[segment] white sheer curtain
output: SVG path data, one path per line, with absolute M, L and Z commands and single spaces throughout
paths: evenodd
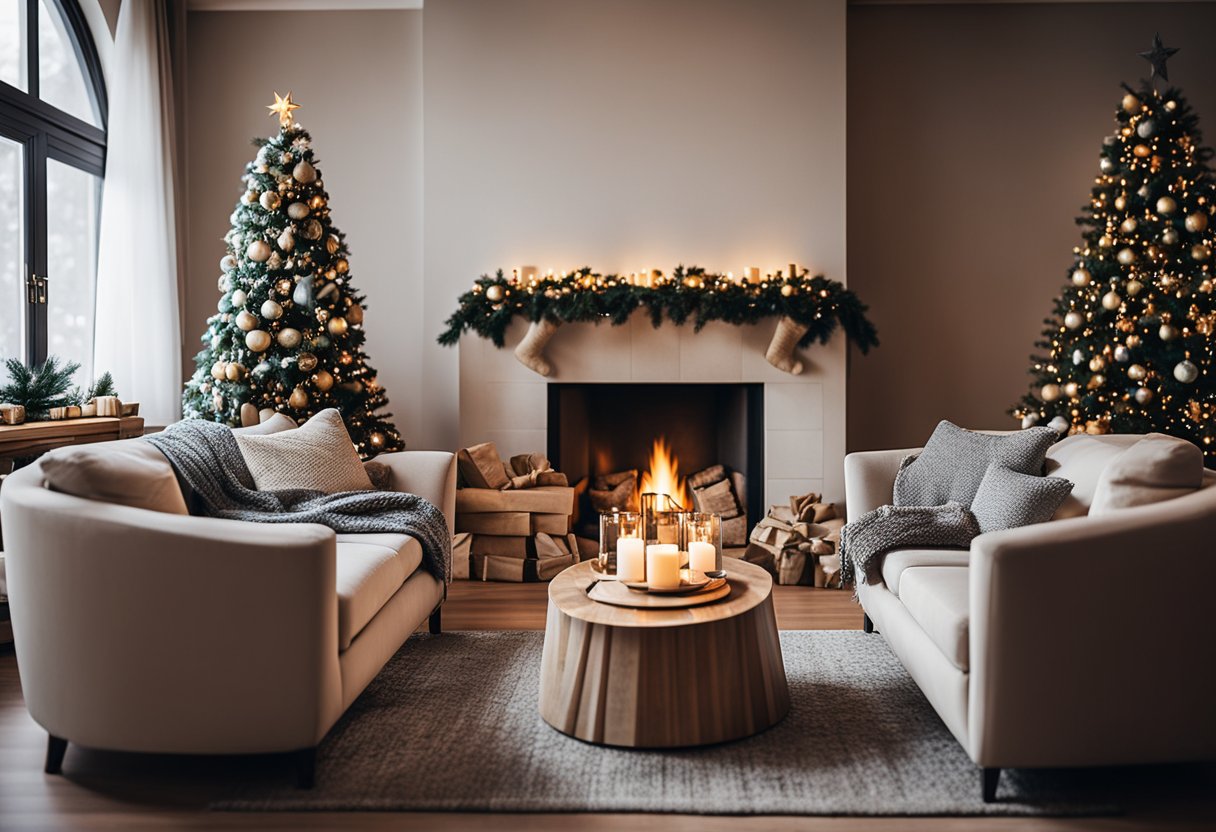
M 179 266 L 174 195 L 174 130 L 170 39 L 166 3 L 143 0 L 129 0 L 121 5 L 108 81 L 109 107 L 106 172 L 100 221 L 94 363 L 97 373 L 110 369 L 122 400 L 139 401 L 146 426 L 163 426 L 179 419 L 181 411 L 181 335 L 179 315 Z

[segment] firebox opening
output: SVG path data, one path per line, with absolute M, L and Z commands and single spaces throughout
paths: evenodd
M 617 487 L 625 471 L 639 471 L 635 492 L 639 494 L 647 488 L 646 478 L 661 474 L 663 466 L 674 465 L 681 480 L 719 465 L 724 467 L 745 513 L 736 524 L 751 529 L 763 514 L 763 384 L 548 384 L 548 454 L 556 469 L 566 473 L 571 483 L 579 486 L 578 526 L 580 533 L 590 537 L 598 516 L 588 493 L 596 479 L 610 477 L 610 487 Z M 691 511 L 694 502 L 691 486 L 685 492 L 684 505 Z

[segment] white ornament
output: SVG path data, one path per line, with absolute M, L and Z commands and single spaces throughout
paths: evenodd
M 271 369 L 270 363 L 266 361 L 262 361 L 254 367 L 252 373 L 256 375 L 261 375 L 267 372 Z
M 302 202 L 294 202 L 288 205 L 287 211 L 288 217 L 294 220 L 301 220 L 308 216 L 309 212 L 308 206 Z
M 1157 200 L 1156 207 L 1157 213 L 1167 215 L 1174 213 L 1177 208 L 1177 202 L 1171 197 L 1167 196 L 1163 196 Z
M 1120 345 L 1114 349 L 1113 356 L 1116 362 L 1125 363 L 1130 360 L 1130 351 L 1125 345 Z
M 1084 287 L 1090 284 L 1092 278 L 1090 272 L 1084 268 L 1078 268 L 1073 273 L 1071 278 L 1074 285 L 1080 287 Z
M 233 307 L 239 308 L 244 306 L 247 300 L 247 295 L 245 291 L 239 289 L 232 292 L 231 301 Z
M 1074 365 L 1078 365 L 1082 364 L 1085 360 L 1085 354 L 1080 348 L 1075 349 L 1072 355 L 1072 360 Z
M 246 255 L 251 261 L 258 262 L 265 262 L 270 256 L 272 251 L 270 246 L 265 241 L 259 240 L 255 240 L 249 244 L 246 250 Z
M 1127 372 L 1128 378 L 1134 381 L 1141 381 L 1147 376 L 1147 370 L 1141 364 L 1133 364 L 1128 367 Z
M 1048 427 L 1054 430 L 1058 433 L 1062 434 L 1068 431 L 1070 427 L 1070 421 L 1061 416 L 1056 416 L 1048 423 Z
M 276 191 L 267 191 L 262 194 L 260 198 L 260 203 L 265 210 L 269 211 L 273 211 L 279 207 L 281 199 Z
M 1113 290 L 1103 295 L 1101 302 L 1103 307 L 1108 310 L 1114 310 L 1118 309 L 1122 302 L 1122 298 Z
M 276 241 L 280 250 L 284 252 L 289 253 L 293 251 L 295 244 L 294 235 L 291 228 L 286 228 L 280 235 Z
M 1130 248 L 1125 247 L 1118 252 L 1116 256 L 1117 261 L 1122 265 L 1130 265 L 1136 261 L 1136 253 Z
M 283 310 L 280 304 L 272 300 L 267 300 L 262 304 L 260 309 L 262 317 L 271 320 L 276 320 L 283 315 Z
M 1084 317 L 1079 313 L 1075 311 L 1069 311 L 1064 318 L 1064 324 L 1066 328 L 1075 330 L 1084 324 Z
M 302 339 L 302 336 L 299 330 L 287 327 L 279 331 L 277 338 L 279 344 L 286 348 L 293 348 L 299 345 Z
M 228 254 L 221 258 L 220 265 L 221 271 L 228 273 L 234 271 L 237 265 L 237 261 L 233 255 Z
M 1162 324 L 1159 329 L 1158 334 L 1162 341 L 1171 341 L 1177 336 L 1178 330 L 1170 324 Z
M 1178 381 L 1188 384 L 1193 383 L 1199 377 L 1199 369 L 1195 364 L 1188 360 L 1184 360 L 1175 366 L 1173 372 L 1174 376 Z
M 316 170 L 308 161 L 301 161 L 293 168 L 292 175 L 295 180 L 303 184 L 308 184 L 313 182 L 316 178 Z
M 1076 381 L 1071 381 L 1063 385 L 1062 389 L 1064 396 L 1071 399 L 1076 398 L 1079 392 L 1079 386 Z
M 1049 383 L 1042 386 L 1040 393 L 1041 397 L 1044 402 L 1052 402 L 1059 398 L 1061 391 L 1060 386 L 1055 383 Z

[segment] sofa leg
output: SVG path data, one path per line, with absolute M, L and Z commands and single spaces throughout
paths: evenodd
M 863 631 L 868 634 L 875 632 L 874 624 L 871 618 L 867 614 L 863 613 Z
M 998 784 L 1001 772 L 1001 768 L 994 768 L 984 767 L 981 772 L 982 778 L 982 796 L 985 803 L 995 803 Z
M 44 773 L 57 775 L 62 773 L 62 764 L 68 744 L 67 740 L 48 734 L 48 741 Z
M 441 607 L 437 607 L 431 614 L 429 618 L 429 632 L 432 634 L 441 634 Z
M 295 752 L 295 758 L 297 781 L 297 787 L 301 789 L 309 789 L 313 788 L 315 781 L 317 750 L 315 746 Z

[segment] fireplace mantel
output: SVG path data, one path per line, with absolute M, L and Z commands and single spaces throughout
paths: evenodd
M 843 467 L 845 422 L 846 340 L 838 332 L 827 345 L 814 345 L 800 352 L 806 370 L 796 377 L 770 366 L 764 356 L 775 320 L 748 327 L 713 322 L 697 333 L 690 324 L 676 326 L 667 321 L 655 329 L 646 314 L 639 312 L 624 326 L 569 324 L 562 326 L 547 347 L 555 370 L 547 379 L 537 375 L 516 361 L 512 351 L 524 334 L 528 324 L 517 320 L 508 331 L 506 350 L 474 335 L 460 340 L 460 434 L 462 446 L 493 440 L 503 455 L 544 450 L 547 446 L 547 383 L 760 383 L 764 384 L 765 503 L 785 503 L 790 495 L 818 491 L 831 501 L 844 501 Z

